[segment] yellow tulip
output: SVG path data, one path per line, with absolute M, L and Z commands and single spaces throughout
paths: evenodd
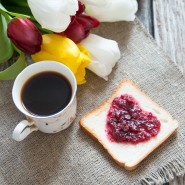
M 60 62 L 69 67 L 74 74 L 76 78 L 78 84 L 82 84 L 86 82 L 85 80 L 85 76 L 86 72 L 85 69 L 89 63 L 90 61 L 90 56 L 86 48 L 80 45 L 76 45 L 73 41 L 63 36 L 55 34 L 46 34 L 41 37 L 43 37 L 43 41 L 41 47 L 41 51 L 33 55 L 32 56 L 33 61 L 38 62 L 38 61 L 47 60 L 52 60 Z

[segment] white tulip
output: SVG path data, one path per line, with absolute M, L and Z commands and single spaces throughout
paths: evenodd
M 135 13 L 136 13 L 138 9 L 138 5 L 136 0 L 108 0 L 108 2 L 106 6 L 101 6 L 94 4 L 86 2 L 86 13 L 91 16 L 95 17 L 97 19 L 102 22 L 106 22 L 123 21 L 133 21 L 135 18 Z M 99 0 L 95 0 L 93 1 L 97 1 Z M 94 0 L 90 0 L 92 1 Z
M 118 47 L 118 43 L 116 41 L 107 39 L 104 38 L 94 34 L 90 34 L 87 38 L 81 41 L 80 45 L 84 46 L 88 51 L 90 55 L 91 59 L 91 61 L 87 68 L 99 76 L 105 79 L 106 80 L 108 80 L 108 75 L 112 72 L 112 68 L 114 67 L 116 63 L 120 58 L 120 51 Z
M 106 6 L 109 2 L 109 0 L 80 0 L 80 2 L 83 2 L 81 3 L 89 5 L 102 6 Z
M 28 4 L 35 19 L 41 24 L 42 28 L 45 28 L 55 32 L 61 32 L 65 30 L 68 26 L 70 24 L 71 20 L 70 16 L 75 15 L 77 10 L 78 10 L 78 0 L 28 0 Z

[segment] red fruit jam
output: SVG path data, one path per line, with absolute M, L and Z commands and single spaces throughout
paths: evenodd
M 149 112 L 142 110 L 139 104 L 131 95 L 125 94 L 118 97 L 117 97 L 113 100 L 110 108 L 107 115 L 106 128 L 107 135 L 110 141 L 114 142 L 123 143 L 130 143 L 135 144 L 146 141 L 155 136 L 159 133 L 160 129 L 160 121 L 150 112 Z

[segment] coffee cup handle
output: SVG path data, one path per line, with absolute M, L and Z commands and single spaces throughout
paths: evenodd
M 36 125 L 35 125 L 33 121 L 24 120 L 20 122 L 15 128 L 12 135 L 12 138 L 17 141 L 21 141 L 27 137 L 28 135 L 34 131 L 37 131 L 38 129 Z

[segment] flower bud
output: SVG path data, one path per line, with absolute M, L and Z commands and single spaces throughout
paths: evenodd
M 61 35 L 65 36 L 69 38 L 75 42 L 76 44 L 80 42 L 89 35 L 91 29 L 99 26 L 99 21 L 92 17 L 83 14 L 81 15 L 76 15 L 71 22 L 67 29 L 63 32 L 59 33 Z
M 89 36 L 83 40 L 80 44 L 81 45 L 87 49 L 89 53 L 91 58 L 91 62 L 88 64 L 87 68 L 93 72 L 97 75 L 105 79 L 106 80 L 108 80 L 108 75 L 112 72 L 112 68 L 113 68 L 120 58 L 120 51 L 118 45 L 118 44 L 116 41 L 104 38 L 94 34 L 89 34 Z
M 42 47 L 41 51 L 33 55 L 32 56 L 33 61 L 37 62 L 45 60 L 52 60 L 60 62 L 67 66 L 67 67 L 71 69 L 75 76 L 78 84 L 82 84 L 86 82 L 85 77 L 86 72 L 85 69 L 87 65 L 88 65 L 90 61 L 90 57 L 88 51 L 83 46 L 79 45 L 77 45 L 71 40 L 66 37 L 56 34 L 46 34 L 42 36 L 43 38 Z
M 15 46 L 22 51 L 27 54 L 32 54 L 36 53 L 41 50 L 42 39 L 42 35 L 41 34 L 37 28 L 29 19 L 23 18 L 13 18 L 9 24 L 8 23 L 7 34 L 8 36 Z

